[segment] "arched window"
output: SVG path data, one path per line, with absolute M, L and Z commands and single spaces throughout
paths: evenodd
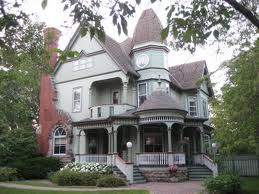
M 66 131 L 62 128 L 57 128 L 54 133 L 54 155 L 64 155 L 66 152 Z

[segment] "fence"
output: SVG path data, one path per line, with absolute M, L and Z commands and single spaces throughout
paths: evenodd
M 259 158 L 258 156 L 248 155 L 241 155 L 237 156 L 234 156 L 230 158 L 224 158 L 220 166 L 220 172 L 227 171 L 237 172 L 240 176 L 259 176 Z

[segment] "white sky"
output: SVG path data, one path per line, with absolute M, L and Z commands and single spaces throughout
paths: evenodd
M 42 0 L 24 0 L 24 8 L 27 12 L 35 14 L 35 19 L 42 22 L 45 22 L 48 27 L 55 27 L 62 31 L 62 36 L 59 42 L 60 49 L 64 49 L 68 42 L 72 36 L 77 26 L 71 26 L 71 22 L 64 22 L 69 19 L 69 11 L 63 12 L 63 4 L 60 4 L 61 0 L 48 0 L 48 4 L 45 10 L 41 9 L 41 4 Z M 208 67 L 209 71 L 212 72 L 216 70 L 222 62 L 231 58 L 233 53 L 232 49 L 226 46 L 220 45 L 221 51 L 220 53 L 217 53 L 218 45 L 208 45 L 202 48 L 200 46 L 193 55 L 186 51 L 175 51 L 171 49 L 169 56 L 169 65 L 171 66 L 184 63 L 200 60 L 206 60 Z M 133 18 L 128 19 L 128 28 L 129 36 L 132 37 L 133 32 L 137 22 L 143 10 L 149 8 L 153 8 L 156 13 L 165 27 L 166 22 L 166 10 L 165 12 L 166 3 L 170 4 L 171 0 L 161 1 L 164 3 L 158 2 L 151 5 L 150 0 L 142 0 L 141 5 L 136 9 L 136 13 Z M 121 33 L 120 37 L 117 32 L 117 28 L 112 24 L 112 20 L 107 14 L 107 19 L 105 19 L 103 24 L 105 28 L 106 33 L 113 38 L 119 42 L 123 41 L 127 37 Z M 214 87 L 215 92 L 217 93 L 222 85 L 224 84 L 225 78 L 223 71 L 218 71 L 217 73 L 213 74 L 211 78 L 212 82 L 216 84 Z M 70 27 L 64 27 L 65 25 Z

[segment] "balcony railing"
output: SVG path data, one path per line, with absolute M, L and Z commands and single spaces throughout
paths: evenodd
M 127 104 L 102 104 L 104 105 L 95 106 L 91 107 L 90 110 L 90 114 L 92 118 L 106 118 L 110 116 L 117 115 L 124 113 L 127 111 L 135 108 L 135 106 Z
M 103 154 L 88 154 L 90 155 L 83 154 L 79 154 L 81 155 L 76 155 L 75 157 L 75 161 L 81 163 L 95 163 L 106 164 L 106 166 L 109 162 L 109 155 Z

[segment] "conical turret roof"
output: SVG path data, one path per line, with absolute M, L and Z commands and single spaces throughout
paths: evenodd
M 163 42 L 161 39 L 161 34 L 160 34 L 163 28 L 161 22 L 156 14 L 153 9 L 148 9 L 144 11 L 143 12 L 135 28 L 135 30 L 133 36 L 133 45 L 135 46 L 142 43 L 149 42 L 158 42 L 162 43 Z

